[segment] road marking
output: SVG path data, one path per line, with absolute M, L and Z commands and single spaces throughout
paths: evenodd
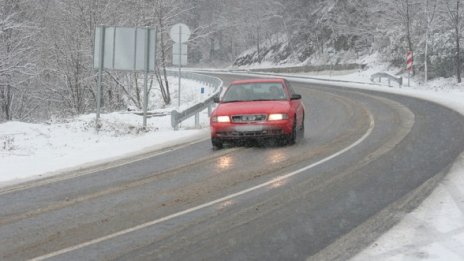
M 180 212 L 175 213 L 159 219 L 155 220 L 121 231 L 99 238 L 74 246 L 70 247 L 38 257 L 31 259 L 37 261 L 45 260 L 54 257 L 64 254 L 89 246 L 114 238 L 139 230 L 182 216 L 196 211 L 202 209 L 213 206 L 213 205 L 224 202 L 243 195 L 285 180 L 290 178 L 324 163 L 345 153 L 363 142 L 372 132 L 375 126 L 374 118 L 368 110 L 370 124 L 368 129 L 364 135 L 354 143 L 340 151 L 319 161 L 294 171 L 287 174 L 282 175 L 271 180 L 255 186 L 206 203 L 200 205 Z
M 7 216 L 1 219 L 0 220 L 0 225 L 14 222 L 22 219 L 29 218 L 45 213 L 68 207 L 84 202 L 104 196 L 109 194 L 113 194 L 127 190 L 137 187 L 142 186 L 155 181 L 161 175 L 172 172 L 185 167 L 184 165 L 179 167 L 165 170 L 154 174 L 147 177 L 128 182 L 125 183 L 125 184 L 107 189 L 101 190 L 78 197 L 73 199 L 60 201 L 54 204 L 49 205 L 35 209 L 32 209 L 23 213 L 16 215 Z M 214 153 L 213 156 L 210 155 L 191 162 L 190 161 L 189 166 L 200 164 L 206 161 L 213 160 L 232 153 L 239 150 L 239 148 L 234 148 Z
M 91 162 L 88 167 L 84 167 L 84 169 L 78 169 L 81 167 L 76 167 L 77 169 L 73 170 L 66 170 L 60 171 L 60 170 L 43 174 L 46 177 L 33 181 L 33 180 L 2 188 L 0 186 L 0 196 L 23 190 L 44 186 L 55 183 L 89 175 L 102 171 L 123 166 L 129 164 L 155 157 L 181 149 L 185 148 L 189 146 L 209 140 L 211 138 L 203 138 L 199 140 L 189 142 L 157 150 L 149 151 L 131 156 L 128 158 L 120 158 L 121 156 L 115 157 L 115 160 L 103 160 L 93 166 Z M 55 173 L 66 173 L 63 175 L 58 175 Z

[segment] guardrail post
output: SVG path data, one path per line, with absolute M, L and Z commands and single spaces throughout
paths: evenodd
M 392 87 L 391 82 L 392 81 L 393 81 L 398 83 L 400 88 L 402 87 L 403 82 L 403 78 L 401 77 L 396 77 L 387 73 L 376 73 L 372 75 L 371 74 L 370 80 L 375 83 L 375 79 L 378 78 L 380 84 L 382 78 L 386 78 L 389 87 Z
M 171 125 L 174 130 L 178 130 L 178 125 L 177 118 L 178 112 L 174 110 L 172 111 L 171 112 Z
M 196 113 L 195 114 L 195 128 L 199 129 L 200 127 L 199 116 L 199 112 L 198 112 Z

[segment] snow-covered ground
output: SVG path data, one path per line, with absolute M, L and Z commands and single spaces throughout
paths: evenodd
M 155 117 L 148 119 L 148 132 L 141 131 L 142 118 L 127 112 L 102 114 L 103 127 L 98 134 L 94 129 L 95 114 L 85 115 L 78 118 L 40 124 L 29 124 L 17 122 L 0 123 L 0 186 L 34 178 L 58 174 L 65 170 L 76 169 L 84 165 L 90 165 L 146 151 L 209 137 L 208 118 L 206 112 L 201 115 L 201 123 L 204 128 L 200 130 L 193 129 L 193 119 L 184 122 L 179 131 L 173 131 L 170 125 L 170 116 Z M 427 199 L 414 211 L 408 214 L 401 222 L 353 259 L 358 260 L 464 260 L 464 154 L 459 157 L 447 176 Z M 321 72 L 317 74 L 291 75 L 295 77 L 309 76 L 314 79 L 300 79 L 310 82 L 319 82 L 315 78 L 355 82 L 357 83 L 338 83 L 343 87 L 373 89 L 413 96 L 434 101 L 457 111 L 464 115 L 464 84 L 456 85 L 454 79 L 439 79 L 431 81 L 426 85 L 411 80 L 411 87 L 400 88 L 394 84 L 390 87 L 370 84 L 370 75 L 380 71 L 388 71 L 388 67 L 378 64 L 371 69 L 340 74 L 339 72 Z M 203 98 L 200 92 L 198 83 L 183 81 L 183 101 L 197 101 Z M 159 108 L 154 110 L 165 112 L 174 108 Z M 176 81 L 172 81 L 171 90 L 177 90 Z M 177 99 L 174 92 L 173 101 Z
M 142 117 L 127 111 L 105 114 L 101 114 L 101 121 L 102 127 L 97 134 L 95 127 L 95 114 L 85 115 L 70 119 L 51 121 L 39 124 L 32 124 L 13 121 L 0 124 L 0 186 L 8 185 L 30 179 L 34 179 L 52 175 L 57 175 L 63 172 L 78 169 L 84 166 L 94 165 L 124 157 L 179 144 L 208 137 L 209 133 L 209 120 L 206 110 L 200 116 L 200 125 L 206 128 L 200 129 L 194 129 L 194 119 L 189 119 L 182 123 L 178 131 L 172 129 L 170 115 L 148 118 L 146 132 L 142 127 Z M 205 91 L 201 94 L 202 85 L 197 82 L 185 79 L 182 81 L 181 110 L 204 99 L 212 91 L 207 86 Z M 178 83 L 176 78 L 169 78 L 172 90 L 172 106 L 161 106 L 159 95 L 155 91 L 151 98 L 151 112 L 159 112 L 163 114 L 177 108 L 177 97 Z
M 450 171 L 428 198 L 416 209 L 404 217 L 399 223 L 360 253 L 353 258 L 354 261 L 377 260 L 464 260 L 464 151 L 456 161 Z M 388 71 L 387 66 L 377 65 L 370 69 L 346 73 L 334 72 L 324 72 L 316 74 L 292 74 L 296 77 L 312 77 L 308 82 L 317 83 L 317 79 L 341 81 L 338 85 L 342 87 L 367 89 L 407 95 L 432 101 L 455 110 L 464 115 L 464 83 L 456 84 L 456 79 L 435 79 L 425 84 L 421 81 L 411 80 L 409 88 L 406 81 L 402 88 L 392 82 L 392 87 L 371 84 L 370 75 L 379 72 L 388 72 L 394 75 L 395 71 Z M 348 83 L 344 81 L 353 82 L 357 83 Z

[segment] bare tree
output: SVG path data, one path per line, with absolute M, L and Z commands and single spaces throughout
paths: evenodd
M 448 24 L 452 28 L 454 32 L 455 48 L 455 58 L 456 74 L 457 82 L 461 84 L 461 59 L 460 57 L 461 53 L 460 49 L 461 31 L 461 15 L 462 17 L 461 10 L 461 0 L 443 0 L 444 2 L 446 15 Z
M 327 50 L 341 51 L 354 52 L 383 52 L 385 59 L 398 66 L 404 63 L 404 55 L 407 50 L 415 51 L 417 56 L 424 57 L 425 82 L 429 77 L 432 60 L 435 75 L 449 76 L 450 71 L 455 72 L 458 82 L 461 82 L 461 68 L 460 47 L 462 23 L 461 0 L 233 0 L 56 0 L 38 1 L 16 0 L 0 0 L 0 120 L 21 119 L 44 114 L 59 113 L 63 115 L 84 113 L 93 111 L 96 100 L 97 73 L 91 67 L 95 27 L 102 24 L 120 26 L 149 26 L 158 28 L 157 65 L 155 73 L 151 76 L 153 88 L 158 88 L 161 95 L 160 103 L 171 104 L 170 87 L 167 76 L 167 68 L 170 64 L 171 41 L 167 35 L 173 23 L 182 22 L 188 24 L 193 30 L 189 46 L 189 61 L 213 64 L 240 61 L 244 64 L 261 62 L 265 58 L 273 62 L 288 61 L 302 61 L 315 56 L 327 54 Z M 125 105 L 141 106 L 141 91 L 137 74 L 117 73 L 106 73 L 104 82 L 102 99 L 107 110 L 117 109 Z M 419 19 L 418 13 L 424 14 L 424 19 Z M 236 59 L 244 51 L 243 55 Z
M 14 118 L 14 108 L 22 109 L 24 103 L 27 98 L 27 88 L 29 79 L 35 75 L 34 53 L 32 44 L 34 39 L 35 34 L 33 26 L 23 17 L 21 7 L 20 1 L 8 0 L 2 0 L 0 3 L 0 93 L 0 106 L 4 119 L 11 120 Z
M 420 3 L 416 0 L 377 0 L 377 4 L 376 9 L 373 13 L 373 15 L 377 15 L 381 17 L 378 26 L 383 29 L 379 32 L 382 34 L 388 32 L 394 35 L 400 35 L 405 44 L 403 47 L 404 52 L 401 56 L 403 61 L 405 58 L 406 51 L 410 51 L 415 52 L 415 45 L 417 45 L 419 34 L 418 35 L 419 19 L 416 18 L 419 11 Z
M 92 95 L 94 83 L 94 74 L 89 65 L 91 64 L 91 57 L 93 30 L 95 18 L 91 16 L 91 6 L 89 1 L 63 1 L 55 0 L 53 5 L 49 6 L 48 12 L 49 18 L 47 19 L 46 28 L 43 35 L 45 37 L 44 42 L 43 51 L 50 54 L 51 62 L 47 63 L 48 71 L 52 72 L 54 80 L 48 87 L 49 92 L 59 95 L 65 110 L 73 114 L 80 114 L 86 112 L 89 106 L 89 100 Z
M 159 60 L 155 69 L 155 74 L 160 87 L 160 90 L 165 104 L 170 104 L 171 100 L 169 84 L 167 77 L 167 72 L 166 68 L 167 64 L 167 53 L 168 49 L 167 42 L 167 36 L 169 24 L 168 25 L 170 16 L 168 13 L 170 8 L 166 0 L 154 0 L 154 4 L 155 8 L 153 10 L 154 14 L 155 24 L 157 24 L 159 32 L 158 34 L 159 44 Z
M 167 0 L 151 0 L 147 2 L 152 8 L 145 7 L 150 11 L 149 16 L 147 16 L 147 23 L 155 25 L 158 29 L 158 48 L 157 61 L 155 69 L 155 76 L 158 82 L 160 90 L 164 103 L 167 104 L 171 104 L 171 97 L 170 88 L 167 76 L 168 52 L 172 48 L 167 44 L 169 43 L 168 34 L 169 30 L 174 23 L 187 9 L 179 1 Z
M 97 83 L 96 73 L 92 67 L 94 34 L 96 25 L 107 24 L 123 25 L 132 22 L 125 16 L 119 15 L 124 10 L 123 6 L 124 2 L 119 0 L 83 0 L 79 1 L 65 0 L 40 1 L 46 6 L 43 11 L 43 19 L 40 23 L 43 28 L 41 42 L 42 64 L 42 76 L 44 88 L 53 100 L 55 107 L 60 108 L 60 114 L 81 114 L 94 110 L 97 97 L 96 93 Z M 118 104 L 122 102 L 122 92 L 118 85 L 111 81 L 104 81 L 103 92 L 101 100 L 103 105 L 113 108 L 119 108 Z
M 427 83 L 428 79 L 428 56 L 429 44 L 428 46 L 429 39 L 429 35 L 433 21 L 434 21 L 436 10 L 437 4 L 437 0 L 426 0 L 425 9 L 426 28 L 425 35 L 424 66 L 424 82 Z M 429 6 L 432 4 L 429 2 L 433 2 L 432 5 L 434 6 Z

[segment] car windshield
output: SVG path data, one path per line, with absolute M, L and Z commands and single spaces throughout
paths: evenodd
M 257 101 L 280 100 L 287 100 L 287 95 L 281 83 L 270 82 L 272 83 L 258 83 L 238 84 L 234 84 L 229 87 L 226 92 L 223 98 L 223 102 L 249 101 Z

